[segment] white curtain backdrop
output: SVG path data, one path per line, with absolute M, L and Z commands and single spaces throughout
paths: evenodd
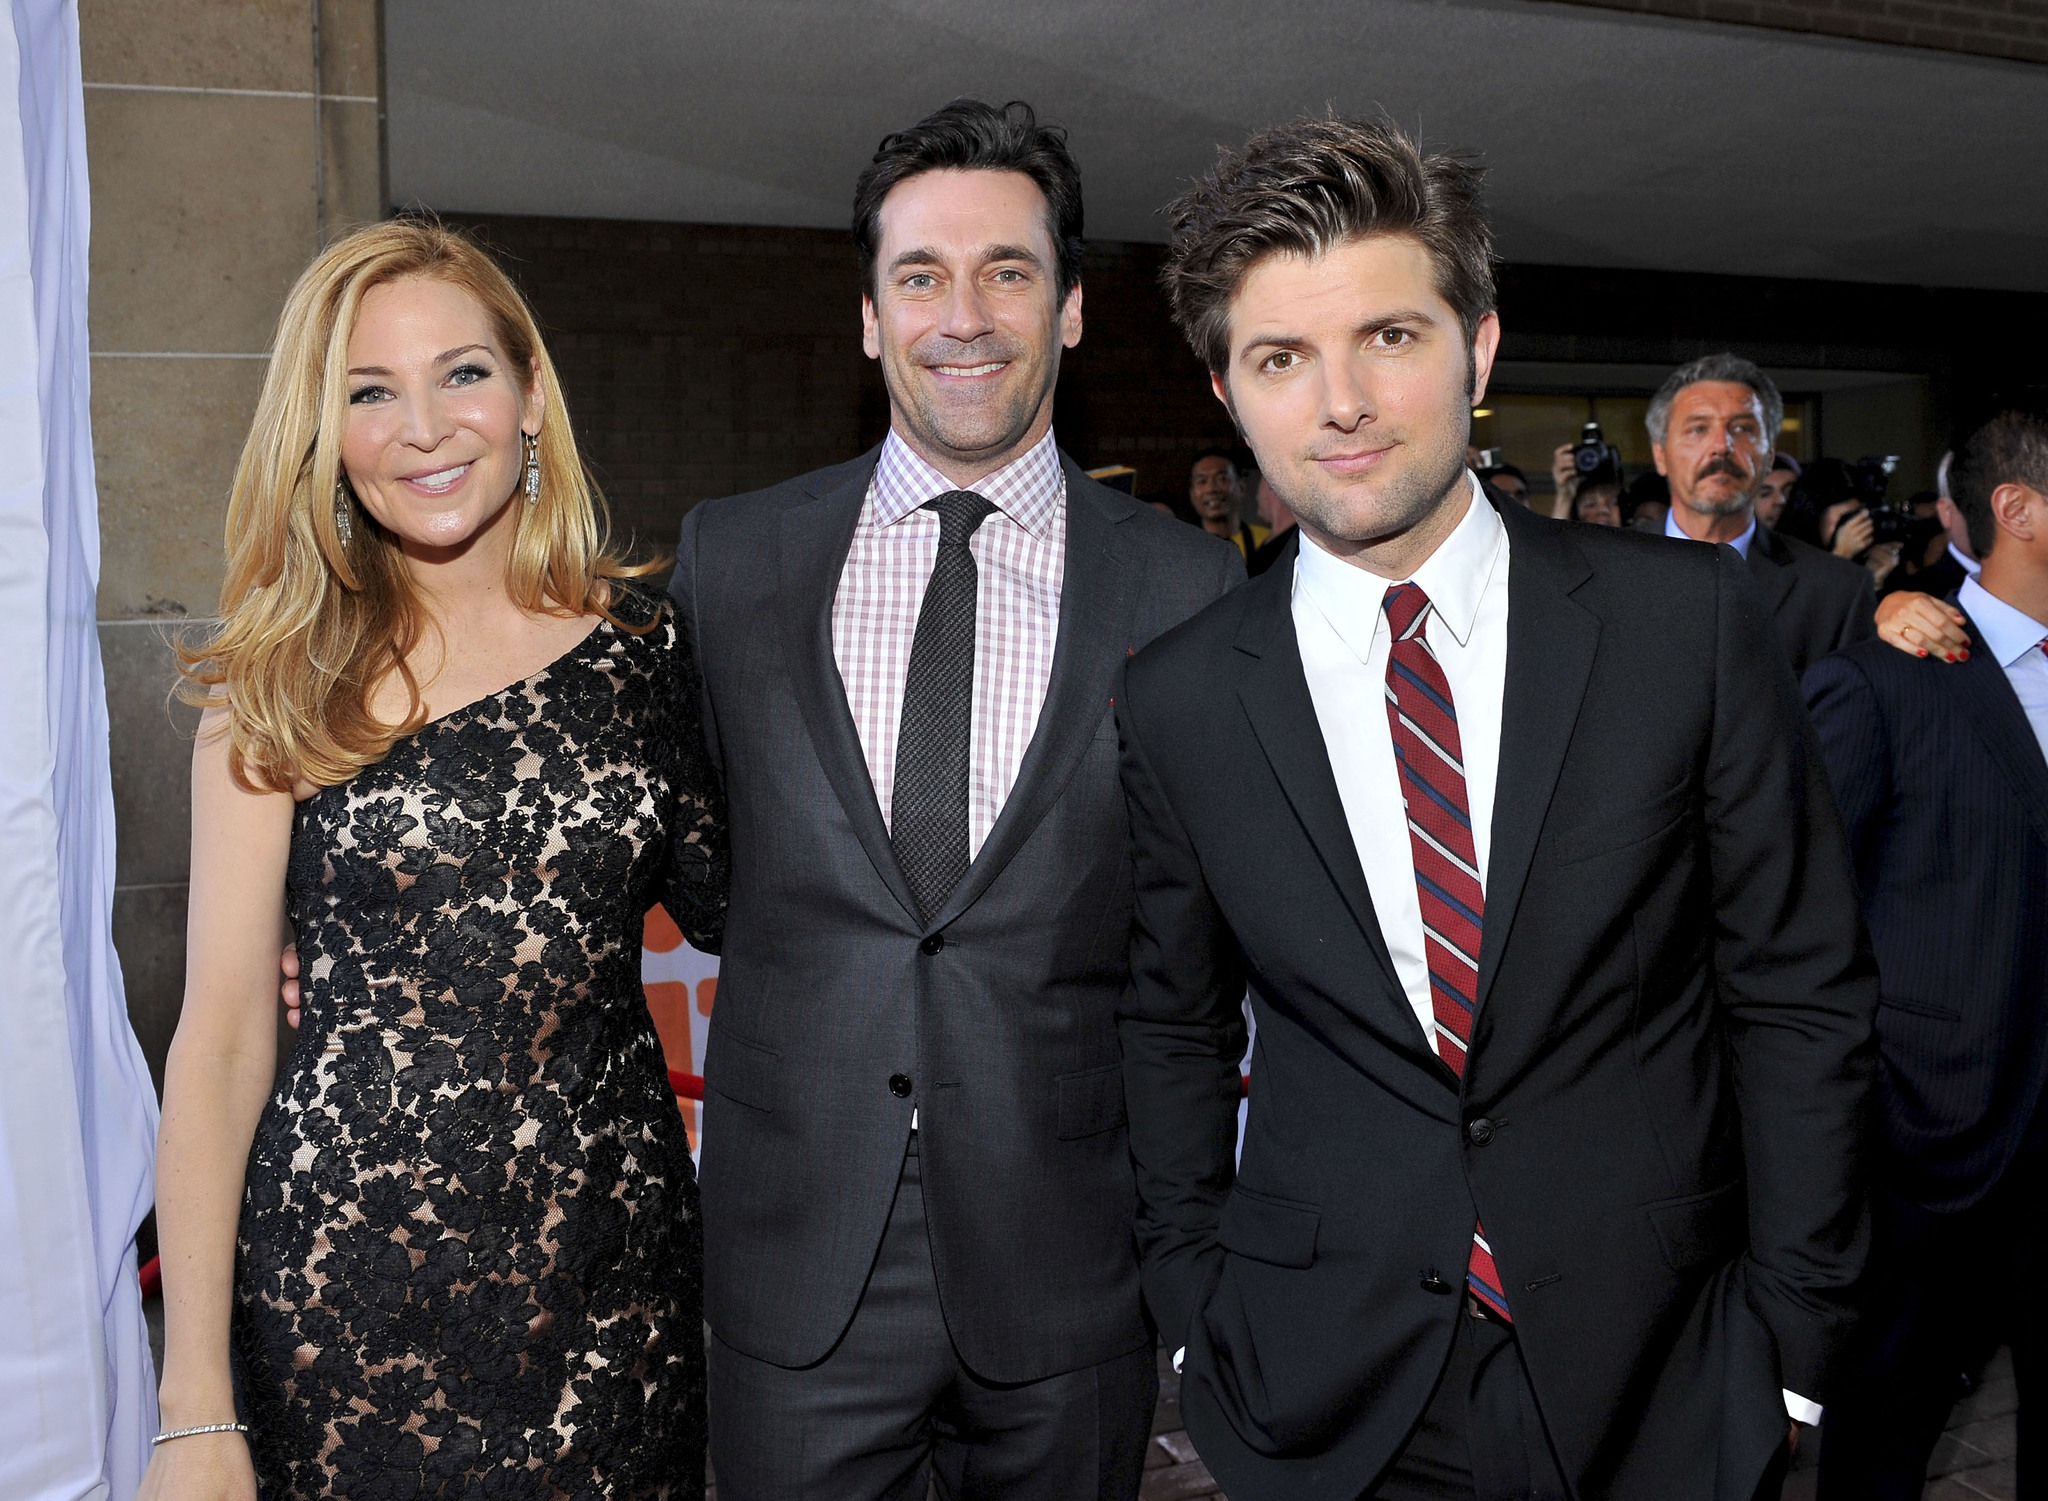
M 79 49 L 75 0 L 11 0 L 10 24 L 0 28 L 0 1238 L 0 1496 L 10 1501 L 128 1501 L 138 1487 L 156 1417 L 153 1373 L 131 1241 L 153 1198 L 154 1091 L 130 1026 L 110 929 L 115 844 L 104 685 L 94 620 L 100 554 L 90 430 L 86 309 L 89 218 Z

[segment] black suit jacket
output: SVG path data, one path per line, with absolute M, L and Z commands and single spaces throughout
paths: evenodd
M 1865 567 L 1759 524 L 1747 555 L 1748 575 L 1758 588 L 1796 678 L 1812 663 L 1832 652 L 1876 636 L 1874 578 Z
M 1126 982 L 1132 880 L 1111 704 L 1126 656 L 1243 578 L 1236 550 L 1067 468 L 1067 557 L 1055 658 L 1044 708 L 1012 793 L 967 875 L 931 923 L 922 923 L 889 842 L 831 648 L 830 611 L 877 454 L 769 489 L 700 505 L 683 522 L 672 592 L 694 632 L 706 696 L 705 730 L 729 800 L 733 871 L 717 1002 L 707 1044 L 703 1179 L 706 1316 L 719 1337 L 747 1355 L 791 1367 L 822 1359 L 848 1324 L 882 1237 L 916 1108 L 930 1240 L 949 1331 L 964 1359 L 983 1378 L 1018 1383 L 1108 1359 L 1145 1345 L 1131 1228 L 1134 1208 L 1114 1010 Z M 906 1098 L 891 1091 L 896 1074 L 914 1081 Z
M 1733 551 L 1543 518 L 1506 505 L 1510 566 L 1507 672 L 1475 1031 L 1462 1085 L 1428 1046 L 1391 967 L 1304 677 L 1290 609 L 1291 561 L 1234 593 L 1133 660 L 1119 714 L 1138 872 L 1132 992 L 1122 1026 L 1146 1293 L 1169 1346 L 1187 1344 L 1181 1403 L 1191 1437 L 1233 1501 L 1357 1497 L 1399 1450 L 1447 1359 L 1475 1214 L 1486 1225 L 1548 1432 L 1581 1497 L 1748 1499 L 1786 1428 L 1780 1385 L 1824 1402 L 1864 1244 L 1859 1148 L 1872 1071 L 1875 988 L 1843 842 L 1801 705 Z M 1234 1182 L 1231 1156 L 1242 991 L 1248 979 L 1257 1022 L 1246 1141 Z
M 1880 1160 L 1887 1187 L 1943 1211 L 1965 1208 L 1993 1186 L 2026 1137 L 2048 1076 L 2048 764 L 2003 669 L 1981 648 L 1958 665 L 1921 659 L 1873 642 L 1818 663 L 1806 674 L 1806 693 L 1851 846 L 1878 963 L 1882 994 L 1878 1015 L 1886 1146 Z

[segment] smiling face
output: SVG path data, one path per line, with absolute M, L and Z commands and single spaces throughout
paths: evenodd
M 1483 395 L 1498 339 L 1498 319 L 1486 313 L 1469 346 L 1455 312 L 1437 291 L 1428 252 L 1412 238 L 1390 235 L 1349 241 L 1315 258 L 1286 252 L 1259 261 L 1246 274 L 1230 304 L 1228 368 L 1212 376 L 1216 394 L 1230 406 L 1267 476 L 1307 534 L 1332 552 L 1387 577 L 1406 578 L 1463 517 L 1468 491 L 1463 481 L 1472 405 Z
M 442 554 L 463 549 L 504 515 L 522 474 L 524 434 L 540 431 L 543 401 L 532 372 L 511 368 L 483 305 L 466 291 L 433 278 L 411 277 L 376 286 L 364 295 L 348 347 L 349 405 L 342 445 L 342 463 L 350 487 L 367 512 L 411 552 Z
M 1760 482 L 1772 471 L 1774 435 L 1767 430 L 1760 397 L 1746 383 L 1726 381 L 1700 381 L 1681 389 L 1673 399 L 1664 436 L 1652 444 L 1657 470 L 1668 478 L 1674 506 L 1704 517 L 1737 516 L 1749 510 Z
M 1080 288 L 1058 296 L 1056 255 L 1044 195 L 1026 174 L 1008 171 L 943 169 L 921 173 L 893 187 L 880 206 L 875 295 L 863 301 L 863 344 L 869 357 L 880 359 L 898 436 L 955 482 L 966 484 L 1000 467 L 1036 443 L 1050 427 L 1060 349 L 1077 345 L 1082 333 Z

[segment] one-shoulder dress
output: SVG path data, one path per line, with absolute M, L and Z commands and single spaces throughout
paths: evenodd
M 705 1446 L 700 1239 L 695 1171 L 639 978 L 643 914 L 659 898 L 694 942 L 715 949 L 726 899 L 723 818 L 702 743 L 694 669 L 670 614 L 639 635 L 606 621 L 536 676 L 428 724 L 371 767 L 298 805 L 286 889 L 301 961 L 302 1020 L 295 1053 L 255 1132 L 238 1235 L 233 1344 L 253 1457 L 266 1501 L 699 1497 Z

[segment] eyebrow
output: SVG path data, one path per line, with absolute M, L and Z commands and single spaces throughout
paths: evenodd
M 1437 326 L 1439 320 L 1421 309 L 1400 309 L 1367 320 L 1353 327 L 1353 336 L 1361 339 L 1368 338 L 1390 327 L 1417 323 L 1432 327 Z M 1302 347 L 1311 341 L 1304 335 L 1276 332 L 1260 334 L 1246 341 L 1240 353 L 1248 355 L 1254 350 L 1272 348 L 1285 349 Z
M 1027 247 L 999 244 L 983 247 L 978 253 L 979 262 L 984 265 L 1004 261 L 1019 261 L 1042 269 L 1044 264 L 1041 258 Z M 889 268 L 891 273 L 912 265 L 943 265 L 946 256 L 936 247 L 924 246 L 905 250 L 893 259 Z
M 481 343 L 474 343 L 454 348 L 444 352 L 435 357 L 433 364 L 444 365 L 464 354 L 476 351 L 491 353 L 489 346 Z M 353 376 L 388 376 L 393 373 L 387 368 L 380 366 L 351 367 L 347 374 Z

